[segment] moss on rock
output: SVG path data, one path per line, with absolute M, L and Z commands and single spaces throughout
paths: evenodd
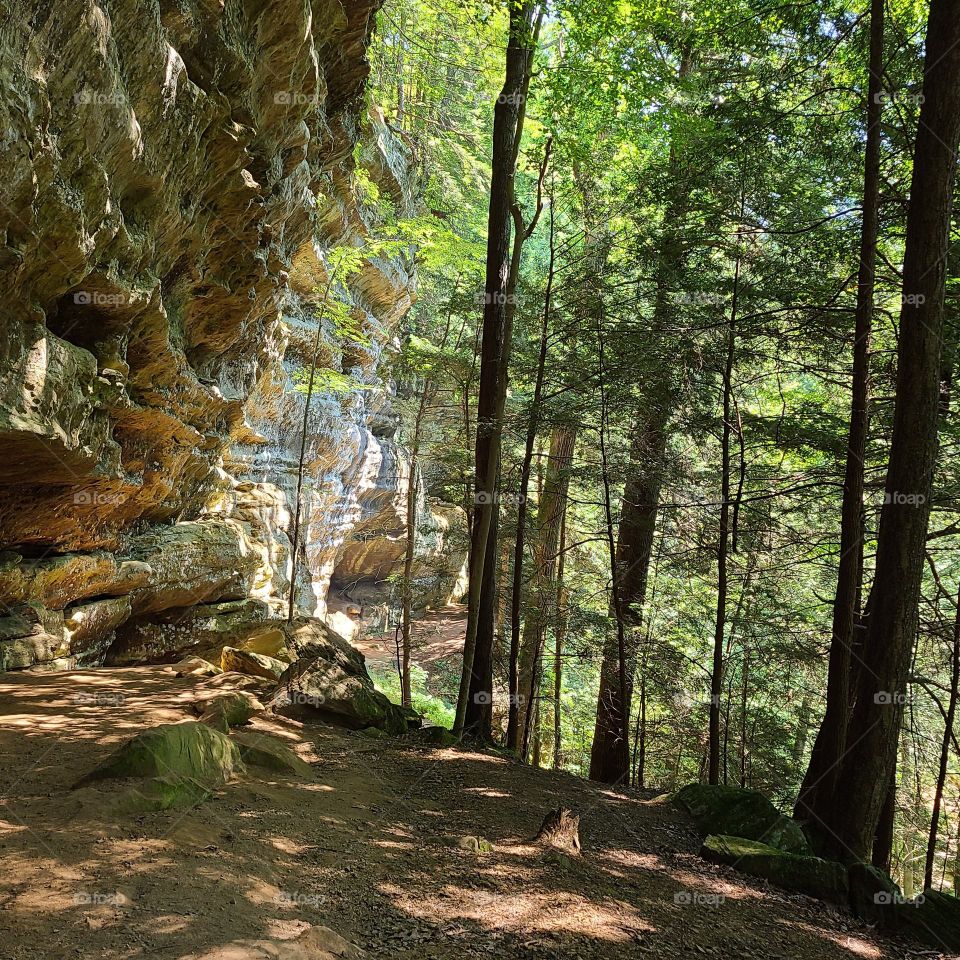
M 689 784 L 678 791 L 673 798 L 693 817 L 701 833 L 737 837 L 758 841 L 786 852 L 808 856 L 812 852 L 800 827 L 796 822 L 780 813 L 768 799 L 757 791 L 721 785 Z
M 222 785 L 244 769 L 238 746 L 225 735 L 205 723 L 191 722 L 161 725 L 144 731 L 127 742 L 101 766 L 86 777 L 80 783 L 119 778 L 153 778 L 184 777 L 208 786 Z
M 783 888 L 842 905 L 849 903 L 847 871 L 842 864 L 813 857 L 791 854 L 763 843 L 734 836 L 710 835 L 706 839 L 699 855 L 712 862 L 732 867 L 744 873 L 763 878 Z
M 304 777 L 312 777 L 312 768 L 292 750 L 274 738 L 248 731 L 234 733 L 233 738 L 239 747 L 241 757 L 245 763 L 281 772 Z

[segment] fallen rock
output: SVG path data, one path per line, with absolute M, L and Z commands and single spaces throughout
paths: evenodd
M 245 763 L 304 777 L 312 776 L 312 767 L 291 749 L 272 737 L 248 731 L 237 731 L 232 736 L 239 746 L 241 757 Z
M 812 857 L 792 854 L 759 842 L 733 836 L 712 835 L 707 837 L 700 851 L 700 856 L 712 862 L 732 867 L 740 872 L 763 878 L 781 887 L 826 901 L 846 906 L 849 900 L 847 869 L 839 863 Z
M 262 677 L 268 679 L 279 679 L 287 667 L 286 663 L 274 658 L 249 651 L 226 646 L 221 651 L 221 668 L 225 671 L 234 671 L 257 677 Z
M 895 909 L 899 923 L 911 931 L 916 937 L 937 950 L 952 953 L 960 952 L 960 899 L 943 892 L 928 889 L 914 900 L 901 902 Z
M 376 727 L 394 735 L 404 734 L 416 721 L 409 716 L 409 712 L 397 706 L 375 688 L 364 667 L 354 672 L 341 664 L 318 656 L 299 660 L 290 666 L 281 677 L 271 705 L 276 712 L 301 720 L 318 720 L 341 723 L 355 729 Z
M 768 799 L 757 791 L 728 786 L 695 783 L 681 788 L 674 796 L 675 801 L 691 815 L 701 833 L 744 838 L 762 843 L 783 851 L 808 856 L 812 851 L 798 823 L 780 813 Z
M 221 668 L 210 662 L 199 657 L 193 656 L 185 658 L 178 663 L 174 665 L 177 677 L 197 676 L 206 677 L 212 677 L 223 673 Z
M 285 631 L 279 627 L 270 626 L 251 635 L 237 646 L 240 650 L 257 654 L 275 659 L 287 664 L 293 662 L 296 658 L 289 645 Z
M 226 736 L 203 723 L 189 721 L 181 723 L 161 725 L 144 731 L 125 743 L 102 765 L 83 778 L 78 786 L 106 779 L 129 778 L 165 778 L 171 776 L 184 777 L 207 786 L 221 785 L 229 781 L 235 774 L 243 772 L 243 765 L 238 746 Z
M 903 900 L 899 886 L 884 872 L 871 864 L 858 862 L 848 866 L 848 882 L 850 894 L 850 907 L 855 916 L 869 923 L 888 928 L 896 926 L 897 907 Z
M 224 733 L 228 733 L 230 728 L 248 723 L 253 716 L 264 711 L 264 706 L 257 698 L 247 691 L 236 690 L 223 693 L 203 701 L 198 705 L 203 709 L 199 720 Z

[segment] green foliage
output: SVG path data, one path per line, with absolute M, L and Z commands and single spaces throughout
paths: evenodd
M 425 669 L 414 663 L 411 670 L 411 692 L 413 709 L 423 716 L 426 725 L 434 725 L 449 728 L 453 725 L 454 708 L 444 700 L 427 690 L 427 675 Z M 376 688 L 394 702 L 399 704 L 401 700 L 400 679 L 396 671 L 370 669 L 370 674 Z

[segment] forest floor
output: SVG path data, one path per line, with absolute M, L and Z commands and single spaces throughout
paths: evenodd
M 458 666 L 461 660 L 467 617 L 465 604 L 452 604 L 439 609 L 429 611 L 412 621 L 411 645 L 415 662 L 426 668 L 441 662 L 452 661 Z M 353 642 L 366 657 L 369 666 L 396 669 L 396 642 L 393 630 L 385 633 L 362 637 Z
M 444 960 L 466 957 L 525 958 L 715 957 L 778 960 L 889 958 L 921 955 L 921 950 L 879 936 L 844 913 L 802 896 L 785 894 L 698 858 L 699 837 L 670 803 L 634 792 L 605 789 L 569 775 L 529 769 L 487 752 L 417 747 L 408 741 L 373 740 L 359 733 L 271 718 L 255 719 L 253 728 L 283 739 L 313 765 L 313 778 L 299 780 L 255 768 L 194 809 L 111 820 L 70 787 L 128 737 L 147 726 L 190 718 L 196 680 L 176 678 L 168 667 L 145 667 L 41 674 L 6 674 L 0 683 L 0 748 L 3 758 L 0 822 L 0 957 L 4 960 L 124 960 L 137 957 L 208 960 L 277 956 L 232 946 L 239 940 L 290 940 L 312 925 L 327 925 L 377 958 Z M 563 804 L 581 814 L 582 860 L 564 862 L 528 842 L 548 810 Z M 482 836 L 494 844 L 493 852 L 481 855 L 457 846 L 465 836 Z

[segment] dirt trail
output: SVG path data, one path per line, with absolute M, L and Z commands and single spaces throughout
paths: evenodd
M 196 681 L 176 679 L 167 667 L 5 675 L 0 686 L 3 804 L 0 814 L 0 952 L 1 960 L 125 960 L 139 957 L 201 960 L 235 939 L 291 939 L 311 924 L 325 924 L 378 958 L 451 960 L 464 957 L 527 958 L 713 957 L 734 958 L 891 958 L 915 955 L 821 903 L 769 890 L 697 858 L 698 839 L 671 806 L 634 794 L 603 789 L 564 774 L 532 771 L 486 753 L 425 749 L 329 728 L 258 719 L 254 729 L 277 735 L 314 763 L 315 779 L 300 781 L 258 770 L 187 813 L 158 813 L 106 824 L 68 788 L 132 733 L 149 725 L 188 718 Z M 563 804 L 580 812 L 584 860 L 566 866 L 527 844 L 547 809 Z M 496 847 L 482 856 L 456 847 L 464 835 L 484 836 Z

